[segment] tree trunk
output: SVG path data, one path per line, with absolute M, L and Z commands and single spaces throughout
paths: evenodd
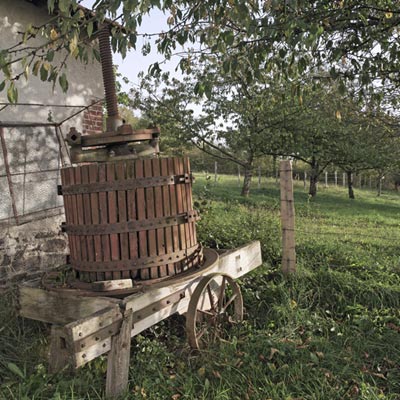
M 350 199 L 355 199 L 355 197 L 353 187 L 353 176 L 352 171 L 345 171 L 347 172 L 348 188 L 348 194 Z
M 317 193 L 317 188 L 319 173 L 319 166 L 318 164 L 314 159 L 311 164 L 310 181 L 309 191 L 309 195 L 312 197 L 316 197 Z
M 384 179 L 380 176 L 379 175 L 378 184 L 378 189 L 377 196 L 381 196 L 382 192 L 382 179 Z
M 241 195 L 245 197 L 248 197 L 250 192 L 250 188 L 252 176 L 252 167 L 251 165 L 247 165 L 245 168 L 244 175 L 244 179 L 242 188 Z
M 278 181 L 278 177 L 277 162 L 277 156 L 274 155 L 273 158 L 273 177 L 275 177 L 275 182 L 277 185 Z

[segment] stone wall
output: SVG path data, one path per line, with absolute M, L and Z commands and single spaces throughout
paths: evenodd
M 19 226 L 12 226 L 0 225 L 0 288 L 7 287 L 16 282 L 36 276 L 47 270 L 54 268 L 65 263 L 68 250 L 66 236 L 61 232 L 60 228 L 61 222 L 65 220 L 63 215 L 59 215 L 39 220 L 35 220 Z
M 5 152 L 0 143 L 0 287 L 28 278 L 43 271 L 64 263 L 67 250 L 67 240 L 60 231 L 60 224 L 63 219 L 62 198 L 56 194 L 59 182 L 59 167 L 62 163 L 59 150 L 59 142 L 54 127 L 23 128 L 15 125 L 21 123 L 45 124 L 49 122 L 63 122 L 59 134 L 66 134 L 72 126 L 87 133 L 101 132 L 102 122 L 102 109 L 100 105 L 75 115 L 81 109 L 104 97 L 100 64 L 90 57 L 87 66 L 69 56 L 65 70 L 69 83 L 68 93 L 63 93 L 58 84 L 53 88 L 52 82 L 42 82 L 40 77 L 30 76 L 28 80 L 20 79 L 17 83 L 20 104 L 0 109 L 0 125 L 4 125 L 4 136 L 10 173 L 7 178 Z M 31 2 L 23 0 L 0 1 L 0 48 L 8 48 L 20 41 L 25 27 L 29 24 L 40 26 L 50 19 L 45 2 L 41 2 L 42 6 L 36 6 L 37 2 Z M 58 51 L 54 58 L 54 64 L 63 62 L 66 55 L 65 51 Z M 9 188 L 9 178 L 14 192 L 14 206 L 17 212 L 18 222 L 14 216 L 13 204 Z M 7 103 L 7 93 L 4 89 L 0 94 L 0 102 Z M 38 37 L 32 40 L 39 45 L 47 39 Z

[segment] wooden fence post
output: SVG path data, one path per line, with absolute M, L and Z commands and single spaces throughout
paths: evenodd
M 282 244 L 283 248 L 282 253 L 282 270 L 285 274 L 294 273 L 296 269 L 295 234 L 295 215 L 293 191 L 292 168 L 292 162 L 289 160 L 284 160 L 280 162 L 280 183 L 281 205 Z
M 261 185 L 261 167 L 258 167 L 258 189 L 260 189 Z
M 328 185 L 328 173 L 329 172 L 325 171 L 325 186 L 327 189 Z
M 337 187 L 338 181 L 337 172 L 335 169 L 334 173 L 335 187 Z
M 241 174 L 240 165 L 238 165 L 238 184 L 239 188 L 241 184 Z
M 347 186 L 346 185 L 346 175 L 347 174 L 343 173 L 343 187 Z
M 304 190 L 306 190 L 307 184 L 307 172 L 304 172 Z
M 218 163 L 219 162 L 215 161 L 214 170 L 214 175 L 215 173 L 214 179 L 215 183 L 217 182 L 218 172 Z

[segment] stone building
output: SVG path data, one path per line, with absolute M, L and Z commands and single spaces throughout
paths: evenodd
M 60 230 L 60 225 L 63 219 L 62 197 L 57 195 L 57 184 L 59 184 L 60 168 L 69 163 L 67 150 L 63 142 L 63 138 L 72 126 L 84 133 L 97 133 L 102 131 L 102 98 L 104 97 L 100 64 L 96 61 L 83 64 L 74 59 L 68 59 L 66 72 L 69 83 L 68 93 L 63 93 L 58 85 L 53 89 L 52 83 L 41 81 L 37 76 L 30 76 L 27 81 L 23 78 L 18 80 L 18 104 L 8 105 L 6 90 L 0 91 L 0 270 L 0 287 L 35 274 L 47 268 L 65 263 L 65 255 L 67 251 L 67 242 Z M 28 24 L 39 26 L 50 19 L 45 1 L 14 0 L 10 2 L 0 1 L 0 49 L 8 48 L 21 40 L 21 33 Z M 0 83 L 5 79 L 0 70 Z M 64 56 L 61 51 L 55 58 Z

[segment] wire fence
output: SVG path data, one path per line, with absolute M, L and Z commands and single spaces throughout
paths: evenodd
M 368 171 L 348 174 L 348 173 L 338 169 L 336 170 L 326 170 L 319 174 L 317 182 L 317 186 L 326 188 L 331 187 L 348 187 L 350 178 L 353 187 L 359 189 L 386 189 L 399 189 L 400 183 L 395 181 L 384 176 L 379 176 L 375 171 Z M 231 165 L 228 169 L 223 163 L 215 162 L 212 170 L 195 168 L 198 171 L 202 171 L 210 181 L 218 182 L 219 176 L 223 174 L 236 175 L 239 186 L 243 184 L 244 178 L 244 168 L 240 166 L 236 166 L 236 170 L 232 171 Z M 259 167 L 252 170 L 252 179 L 253 185 L 259 188 L 266 183 L 270 183 L 271 179 L 279 183 L 279 171 L 266 168 Z M 302 182 L 305 189 L 309 186 L 311 170 L 293 169 L 293 180 L 296 182 Z

